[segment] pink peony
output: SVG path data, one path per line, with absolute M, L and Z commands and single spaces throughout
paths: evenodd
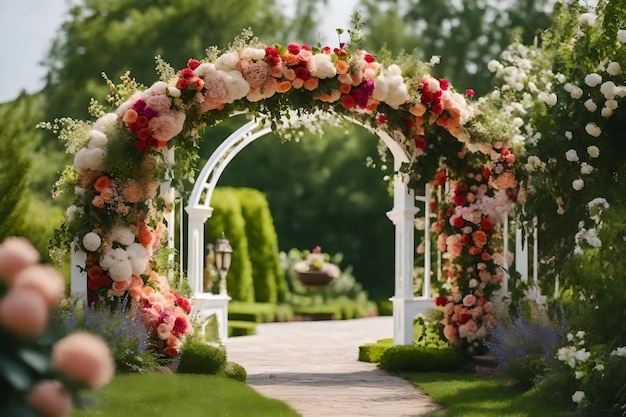
M 54 380 L 45 380 L 38 383 L 31 391 L 28 395 L 27 401 L 38 413 L 41 417 L 69 417 L 73 408 L 73 402 L 70 394 L 60 381 Z
M 48 321 L 48 303 L 38 292 L 30 288 L 16 288 L 8 292 L 0 302 L 0 324 L 8 330 L 20 336 L 27 337 L 35 337 L 42 333 L 46 326 Z
M 85 383 L 90 388 L 98 388 L 103 386 L 108 383 L 114 374 L 114 362 L 110 351 L 107 345 L 101 338 L 86 332 L 75 332 L 63 338 L 53 345 L 51 356 L 52 366 L 72 379 Z
M 15 275 L 27 266 L 37 263 L 40 259 L 40 254 L 28 240 L 22 237 L 8 237 L 0 246 L 0 279 L 2 279 L 10 285 L 12 285 Z
M 476 297 L 472 294 L 467 294 L 463 299 L 463 305 L 467 307 L 469 307 L 473 306 L 476 302 Z

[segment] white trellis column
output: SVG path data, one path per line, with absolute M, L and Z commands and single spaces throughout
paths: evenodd
M 73 243 L 70 248 L 71 252 L 71 282 L 70 287 L 71 295 L 75 300 L 87 304 L 87 275 L 84 267 L 86 264 L 87 254 L 81 250 L 77 251 L 75 246 Z
M 184 208 L 188 214 L 188 243 L 187 247 L 188 255 L 188 268 L 187 272 L 189 284 L 194 297 L 203 293 L 203 271 L 204 249 L 204 225 L 207 219 L 212 215 L 213 207 L 188 207 Z
M 408 189 L 408 176 L 404 174 L 396 174 L 394 181 L 394 205 L 392 210 L 386 213 L 395 226 L 395 293 L 391 300 L 393 304 L 394 334 L 394 345 L 410 345 L 413 341 L 413 324 L 415 313 L 413 308 L 414 300 L 413 288 L 414 248 L 414 219 L 417 212 L 413 190 Z

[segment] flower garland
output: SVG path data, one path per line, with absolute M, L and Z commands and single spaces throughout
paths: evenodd
M 427 171 L 432 164 L 422 162 L 448 156 L 456 159 L 445 146 L 436 147 L 440 136 L 454 139 L 460 146 L 471 145 L 472 132 L 480 123 L 471 117 L 480 111 L 462 95 L 454 91 L 447 80 L 435 78 L 428 73 L 429 65 L 416 61 L 382 64 L 372 55 L 360 49 L 351 50 L 342 42 L 337 48 L 324 47 L 319 49 L 306 45 L 266 46 L 244 33 L 224 54 L 211 49 L 204 60 L 189 59 L 187 67 L 177 72 L 160 60 L 161 80 L 146 89 L 123 76 L 123 84 L 112 89 L 111 101 L 117 106 L 112 113 L 98 107 L 96 123 L 68 123 L 64 134 L 71 139 L 67 150 L 75 152 L 74 165 L 65 170 L 60 186 L 76 194 L 74 204 L 67 210 L 67 222 L 57 231 L 55 242 L 57 256 L 72 244 L 87 253 L 86 270 L 90 303 L 100 299 L 116 303 L 130 296 L 133 310 L 141 313 L 159 345 L 170 355 L 176 354 L 185 336 L 193 331 L 188 321 L 189 302 L 169 287 L 166 279 L 155 270 L 154 253 L 160 247 L 166 230 L 162 215 L 172 205 L 171 196 L 158 193 L 161 178 L 172 176 L 167 154 L 175 148 L 177 157 L 184 162 L 193 158 L 199 128 L 218 123 L 236 112 L 249 112 L 267 120 L 276 128 L 290 109 L 306 114 L 320 111 L 351 116 L 388 132 L 403 144 L 413 159 L 411 170 L 423 185 L 435 174 Z M 482 151 L 492 149 L 485 143 Z
M 444 262 L 440 294 L 436 299 L 436 305 L 443 307 L 444 317 L 442 321 L 444 337 L 454 346 L 464 347 L 486 336 L 489 324 L 497 320 L 493 297 L 495 292 L 501 288 L 504 272 L 503 267 L 507 269 L 509 260 L 504 258 L 497 244 L 497 227 L 505 222 L 507 214 L 512 211 L 517 200 L 518 184 L 512 171 L 515 156 L 507 149 L 492 152 L 490 164 L 468 170 L 463 177 L 449 183 L 450 191 L 439 204 L 438 219 L 431 228 L 438 235 L 436 248 L 443 253 Z M 440 170 L 433 185 L 443 186 L 447 179 L 446 173 Z

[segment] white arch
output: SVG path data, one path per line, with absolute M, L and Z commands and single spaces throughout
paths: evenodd
M 226 294 L 215 296 L 203 293 L 204 247 L 204 223 L 212 214 L 213 209 L 210 205 L 213 192 L 221 175 L 228 164 L 238 153 L 255 140 L 271 132 L 270 128 L 261 124 L 258 120 L 252 120 L 244 125 L 223 141 L 210 157 L 199 175 L 185 210 L 188 214 L 188 231 L 187 276 L 193 293 L 194 303 L 199 313 L 207 315 L 211 312 L 217 312 L 221 338 L 225 339 L 227 335 L 226 323 L 228 298 Z M 429 280 L 425 280 L 422 297 L 414 297 L 413 282 L 414 254 L 414 219 L 417 212 L 413 190 L 409 189 L 407 176 L 403 174 L 396 174 L 394 181 L 393 209 L 386 213 L 395 226 L 395 292 L 392 298 L 394 322 L 394 344 L 409 345 L 413 340 L 413 322 L 415 315 L 424 312 L 434 305 L 430 293 Z M 355 118 L 345 118 L 349 121 L 364 127 L 377 136 L 386 144 L 394 159 L 394 168 L 397 173 L 402 164 L 410 161 L 410 157 L 402 144 L 380 128 L 373 128 Z M 181 263 L 184 256 L 181 252 Z

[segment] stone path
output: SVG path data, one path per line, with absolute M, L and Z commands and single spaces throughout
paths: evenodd
M 407 381 L 391 375 L 372 364 L 358 361 L 358 345 L 393 336 L 393 322 L 391 317 L 375 317 L 355 320 L 275 323 L 262 324 L 258 326 L 256 335 L 231 338 L 226 341 L 228 359 L 244 366 L 248 373 L 248 384 L 267 397 L 279 399 L 286 402 L 305 417 L 419 417 L 439 408 L 437 404 Z

